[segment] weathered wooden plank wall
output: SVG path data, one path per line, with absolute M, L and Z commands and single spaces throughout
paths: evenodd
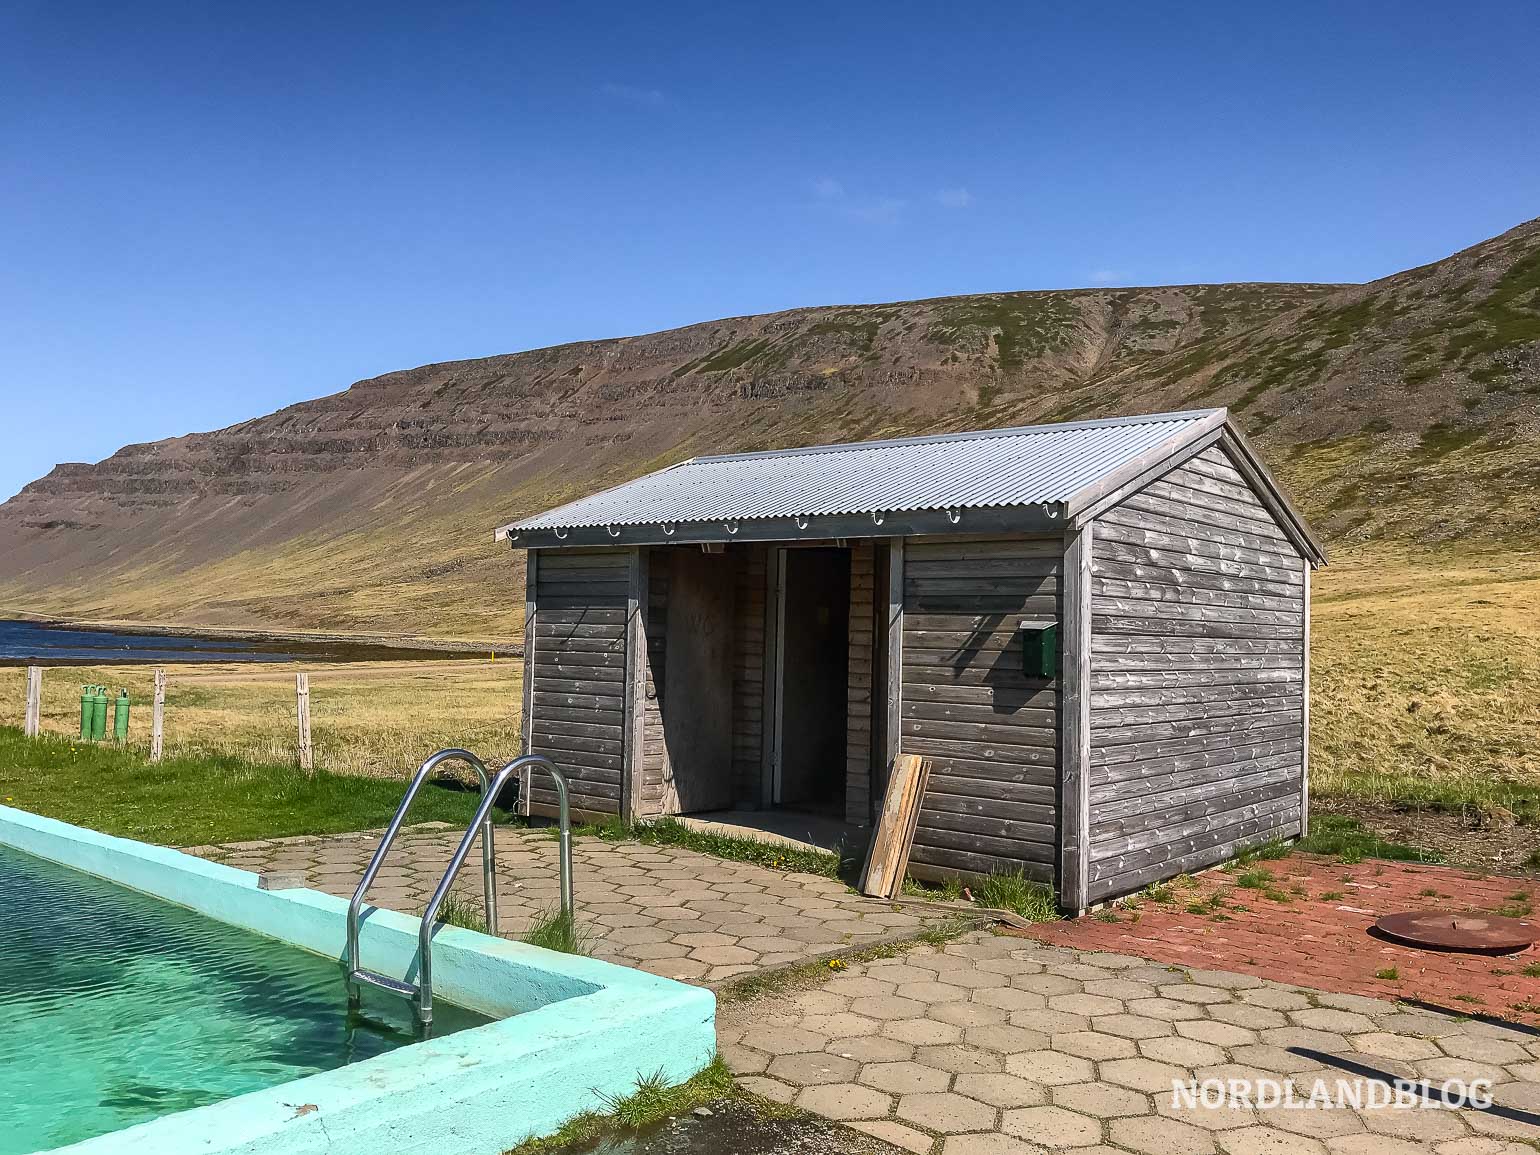
M 648 817 L 677 812 L 677 797 L 673 789 L 664 731 L 662 694 L 665 685 L 667 621 L 671 572 L 670 547 L 654 547 L 648 553 L 648 606 L 645 628 L 646 646 L 643 735 L 639 796 L 637 804 L 638 817 Z
M 630 577 L 630 551 L 625 549 L 543 550 L 538 557 L 535 585 L 534 659 L 526 671 L 532 679 L 527 724 L 530 751 L 548 756 L 568 774 L 573 809 L 581 814 L 606 815 L 619 813 L 625 740 L 626 619 Z M 554 790 L 536 774 L 530 786 L 530 812 L 551 815 L 557 810 Z
M 903 546 L 903 610 L 900 653 L 902 752 L 929 756 L 934 763 L 911 858 L 911 873 L 932 876 L 955 872 L 987 873 L 1022 868 L 1032 877 L 1053 882 L 1057 865 L 1058 688 L 1056 680 L 1025 677 L 1019 623 L 1023 617 L 1059 619 L 1062 539 L 1015 537 L 907 538 Z
M 1303 764 L 1304 559 L 1217 445 L 1097 517 L 1092 557 L 1091 728 L 1089 809 L 1091 820 L 1089 897 L 1095 901 L 1222 860 L 1251 844 L 1298 832 Z
M 873 698 L 875 652 L 875 544 L 868 539 L 851 545 L 848 633 L 847 736 L 845 780 L 846 790 L 846 822 L 867 826 L 872 818 Z

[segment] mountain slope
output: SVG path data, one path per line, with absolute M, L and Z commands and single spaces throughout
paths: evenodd
M 1540 504 L 1540 220 L 1450 257 L 1364 286 L 1258 284 L 997 294 L 888 304 L 804 309 L 397 372 L 219 431 L 127 447 L 97 465 L 63 464 L 0 507 L 0 607 L 31 612 L 288 629 L 307 628 L 503 638 L 516 635 L 522 603 L 516 570 L 490 540 L 491 525 L 695 453 L 1228 403 L 1329 540 L 1492 541 L 1532 533 Z

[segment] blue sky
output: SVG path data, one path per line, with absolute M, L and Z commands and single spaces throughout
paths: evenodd
M 2 498 L 62 460 L 97 460 L 124 444 L 226 425 L 391 369 L 795 306 L 1029 288 L 1240 280 L 1363 280 L 1433 260 L 1540 213 L 1540 9 L 1531 3 L 1048 4 L 292 4 L 0 2 L 0 490 Z

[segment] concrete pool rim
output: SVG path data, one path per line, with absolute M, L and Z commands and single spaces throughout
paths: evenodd
M 442 1152 L 457 1155 L 495 1155 L 633 1090 L 639 1077 L 660 1074 L 670 1082 L 683 1081 L 708 1064 L 715 1051 L 715 999 L 710 991 L 598 960 L 559 953 L 445 926 L 434 937 L 434 991 L 445 999 L 500 1019 L 491 1024 L 405 1047 L 361 1062 L 150 1121 L 60 1149 L 84 1155 L 114 1155 L 132 1150 L 213 1155 L 326 1152 Z M 340 962 L 345 946 L 346 901 L 308 889 L 262 890 L 257 875 L 170 849 L 103 834 L 0 805 L 0 843 Z M 362 924 L 362 951 L 372 970 L 409 979 L 415 970 L 417 919 L 376 907 Z

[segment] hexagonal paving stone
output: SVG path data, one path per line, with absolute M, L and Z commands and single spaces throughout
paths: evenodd
M 1148 1058 L 1185 1067 L 1197 1067 L 1216 1064 L 1225 1061 L 1225 1051 L 1216 1045 L 1195 1040 L 1172 1036 L 1141 1041 L 1138 1045 L 1140 1053 Z
M 1285 1132 L 1267 1126 L 1253 1125 L 1221 1133 L 1216 1136 L 1217 1144 L 1224 1155 L 1326 1155 L 1327 1148 L 1318 1140 Z
M 1136 1043 L 1130 1039 L 1097 1031 L 1082 1031 L 1053 1035 L 1049 1044 L 1052 1049 L 1092 1060 L 1101 1060 L 1132 1057 L 1138 1053 Z
M 1173 1034 L 1176 1030 L 1170 1022 L 1135 1014 L 1116 1014 L 1100 1017 L 1092 1021 L 1091 1025 L 1094 1030 L 1103 1034 L 1134 1040 L 1149 1039 Z
M 1100 1073 L 1103 1080 L 1136 1090 L 1151 1093 L 1163 1091 L 1169 1094 L 1174 1082 L 1185 1082 L 1189 1077 L 1189 1072 L 1184 1068 L 1144 1058 L 1110 1060 L 1100 1065 Z
M 1117 999 L 1083 993 L 1050 997 L 1048 1001 L 1048 1009 L 1088 1017 L 1121 1013 L 1125 1005 Z
M 1041 1032 L 1011 1025 L 996 1024 L 984 1026 L 969 1027 L 964 1030 L 964 1041 L 970 1046 L 1003 1054 L 1040 1049 L 1048 1045 L 1048 1036 Z
M 1189 1021 L 1173 1024 L 1177 1035 L 1210 1043 L 1223 1047 L 1230 1047 L 1257 1043 L 1258 1039 L 1256 1032 L 1250 1029 L 1222 1022 L 1200 1021 Z
M 1008 1072 L 1028 1080 L 1048 1085 L 1055 1085 L 1089 1081 L 1094 1077 L 1093 1066 L 1088 1060 L 1047 1049 L 1010 1055 L 1004 1063 Z
M 853 1059 L 862 1063 L 898 1062 L 912 1059 L 915 1049 L 913 1045 L 879 1035 L 848 1037 L 830 1040 L 823 1049 L 830 1053 Z
M 1379 1058 L 1410 1061 L 1437 1057 L 1440 1052 L 1437 1044 L 1430 1040 L 1378 1031 L 1354 1036 L 1351 1041 L 1357 1051 Z
M 1217 1150 L 1214 1139 L 1208 1131 L 1174 1119 L 1156 1116 L 1114 1119 L 1109 1125 L 1109 1136 L 1114 1143 L 1145 1155 L 1210 1155 Z
M 1523 1062 L 1529 1057 L 1524 1048 L 1513 1042 L 1495 1038 L 1486 1038 L 1469 1035 L 1445 1037 L 1439 1041 L 1439 1046 L 1451 1057 L 1485 1063 L 1496 1064 Z
M 855 1121 L 850 1124 L 853 1128 L 891 1145 L 911 1152 L 915 1155 L 927 1155 L 933 1145 L 934 1141 L 930 1135 L 892 1120 Z
M 1103 1133 L 1099 1121 L 1058 1106 L 1037 1106 L 1006 1111 L 1001 1122 L 1002 1131 L 1051 1147 L 1074 1147 L 1089 1146 L 1100 1142 Z
M 795 1098 L 795 1105 L 805 1110 L 836 1120 L 877 1119 L 887 1115 L 892 1101 L 889 1096 L 867 1087 L 849 1083 L 837 1083 L 806 1088 Z
M 959 1135 L 945 1139 L 942 1155 L 1042 1155 L 1044 1148 L 1017 1137 L 996 1132 Z
M 1361 1014 L 1325 1007 L 1313 1007 L 1308 1009 L 1289 1012 L 1290 1019 L 1302 1027 L 1340 1034 L 1362 1033 L 1374 1030 L 1376 1025 L 1373 1020 Z
M 1262 1070 L 1284 1074 L 1302 1073 L 1322 1069 L 1320 1063 L 1293 1050 L 1266 1044 L 1254 1044 L 1232 1048 L 1231 1057 L 1237 1063 L 1258 1068 Z
M 916 1061 L 931 1066 L 956 1073 L 977 1072 L 998 1072 L 1004 1069 L 1004 1060 L 1000 1054 L 962 1045 L 917 1048 Z
M 926 1017 L 962 1027 L 986 1026 L 1004 1024 L 1007 1020 L 1007 1012 L 1003 1009 L 970 1001 L 962 1001 L 949 1003 L 933 1004 Z
M 883 1024 L 881 1031 L 883 1035 L 918 1046 L 943 1045 L 954 1043 L 962 1038 L 962 1029 L 953 1025 L 922 1018 L 909 1018 Z
M 825 1040 L 814 1033 L 790 1027 L 777 1027 L 751 1033 L 745 1036 L 745 1041 L 755 1049 L 774 1055 L 783 1055 L 823 1050 Z
M 1048 1090 L 1042 1085 L 1015 1075 L 1000 1073 L 965 1073 L 956 1076 L 953 1089 L 958 1093 L 998 1108 L 1013 1108 L 1040 1105 L 1048 1100 Z
M 1231 1002 L 1232 994 L 1227 990 L 1197 983 L 1185 984 L 1169 984 L 1158 987 L 1158 993 L 1162 997 L 1178 1001 L 1200 1004 L 1214 1004 Z
M 1103 1082 L 1085 1082 L 1052 1088 L 1051 1097 L 1054 1103 L 1089 1116 L 1101 1118 L 1111 1118 L 1151 1114 L 1151 1105 L 1147 1096 L 1128 1088 Z
M 822 1052 L 776 1056 L 770 1063 L 766 1073 L 772 1077 L 793 1085 L 808 1086 L 852 1081 L 856 1076 L 861 1067 L 856 1061 Z
M 987 1104 L 953 1093 L 941 1093 L 906 1095 L 899 1101 L 896 1111 L 897 1117 L 939 1133 L 945 1134 L 992 1129 L 996 1121 L 996 1110 Z
M 872 1063 L 862 1068 L 858 1077 L 859 1082 L 882 1091 L 900 1094 L 907 1094 L 946 1091 L 951 1080 L 951 1072 L 911 1061 Z

